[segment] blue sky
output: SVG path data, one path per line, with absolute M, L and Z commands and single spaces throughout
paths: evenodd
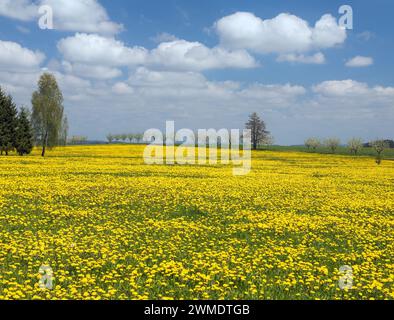
M 338 136 L 345 142 L 350 137 L 359 136 L 367 140 L 379 137 L 393 138 L 394 102 L 394 84 L 392 54 L 394 45 L 392 15 L 394 3 L 388 0 L 373 1 L 266 1 L 248 0 L 182 1 L 178 0 L 158 1 L 87 0 L 85 6 L 73 5 L 74 0 L 36 0 L 0 0 L 0 65 L 0 85 L 13 95 L 18 104 L 30 105 L 30 97 L 40 73 L 47 70 L 56 74 L 64 92 L 66 110 L 70 120 L 71 134 L 84 134 L 93 139 L 103 139 L 107 133 L 142 131 L 152 127 L 162 128 L 166 120 L 175 120 L 177 127 L 204 128 L 235 128 L 242 127 L 249 113 L 256 110 L 264 117 L 278 144 L 298 144 L 311 135 L 319 137 Z M 338 8 L 345 3 L 353 8 L 354 29 L 342 33 L 335 24 L 339 18 Z M 39 16 L 35 10 L 46 3 L 53 7 L 55 30 L 41 30 L 38 25 Z M 324 22 L 319 34 L 314 27 L 317 21 Z M 321 16 L 329 14 L 331 18 L 323 21 Z M 293 36 L 286 39 L 288 32 L 294 32 Z M 101 50 L 94 46 L 101 42 Z

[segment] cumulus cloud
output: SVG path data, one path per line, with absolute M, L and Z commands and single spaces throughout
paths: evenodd
M 150 51 L 142 47 L 128 47 L 122 42 L 110 37 L 105 37 L 95 34 L 89 34 L 79 33 L 74 36 L 60 40 L 58 44 L 58 48 L 65 60 L 75 63 L 83 63 L 93 65 L 118 66 L 149 66 L 161 69 L 196 71 L 225 68 L 252 68 L 258 65 L 254 58 L 244 50 L 227 50 L 217 47 L 213 48 L 209 48 L 198 42 L 190 42 L 183 40 L 177 40 L 169 42 L 164 42 L 158 45 L 158 47 Z
M 205 87 L 207 83 L 206 78 L 202 74 L 194 72 L 185 72 L 167 71 L 163 71 L 151 70 L 144 67 L 138 67 L 136 71 L 131 74 L 128 81 L 132 86 L 137 87 L 172 87 L 176 88 L 183 87 L 193 87 L 198 88 Z
M 95 34 L 76 33 L 76 35 L 60 40 L 57 46 L 59 50 L 65 59 L 71 62 L 83 63 L 93 65 L 116 66 L 129 66 L 143 64 L 146 60 L 148 52 L 145 48 L 139 47 L 128 47 L 122 42 L 110 37 L 105 37 Z
M 278 55 L 280 56 L 277 59 L 278 62 L 290 62 L 294 63 L 313 64 L 324 64 L 326 60 L 325 59 L 325 55 L 320 52 L 313 55 L 296 54 L 292 53 Z
M 248 12 L 238 12 L 222 18 L 215 23 L 214 28 L 219 36 L 222 46 L 229 48 L 244 49 L 248 49 L 260 53 L 282 53 L 305 52 L 310 50 L 328 48 L 341 44 L 347 39 L 346 31 L 340 27 L 334 17 L 328 14 L 322 16 L 316 23 L 314 27 L 309 26 L 308 22 L 294 15 L 286 13 L 282 13 L 271 19 L 264 20 Z
M 0 3 L 0 15 L 24 21 L 31 21 L 39 18 L 38 8 L 43 5 L 48 5 L 53 9 L 54 27 L 56 30 L 85 32 L 107 34 L 116 34 L 122 30 L 124 26 L 111 21 L 104 7 L 96 0 L 40 0 L 36 1 L 30 0 L 2 0 Z
M 254 84 L 239 92 L 241 96 L 247 98 L 263 100 L 266 102 L 270 102 L 270 104 L 274 104 L 283 106 L 287 104 L 294 99 L 305 94 L 306 90 L 303 86 L 287 84 L 283 85 L 272 85 Z
M 30 0 L 2 0 L 0 3 L 0 15 L 24 21 L 29 21 L 35 19 L 38 15 L 38 5 L 34 2 Z
M 106 80 L 120 77 L 123 74 L 121 70 L 117 68 L 108 67 L 104 66 L 83 64 L 77 63 L 73 64 L 67 61 L 63 61 L 62 66 L 65 72 L 71 74 L 77 75 L 77 76 L 95 79 Z
M 227 106 L 230 111 L 234 104 L 242 109 L 242 105 L 251 103 L 251 105 L 264 104 L 264 108 L 280 108 L 288 106 L 293 102 L 306 93 L 306 89 L 302 86 L 289 84 L 279 84 L 265 85 L 258 83 L 247 85 L 241 83 L 230 81 L 209 81 L 205 76 L 197 72 L 161 71 L 148 69 L 143 66 L 132 72 L 126 83 L 134 89 L 133 94 L 146 97 L 144 99 L 150 99 L 155 96 L 161 97 L 161 101 L 165 101 L 170 98 L 174 98 L 181 101 L 176 103 L 181 108 L 182 104 L 189 105 L 193 101 L 200 101 L 200 109 L 205 110 L 221 106 Z M 211 101 L 204 106 L 201 101 Z
M 389 98 L 390 99 L 394 99 L 394 87 L 389 87 L 377 86 L 371 87 L 366 83 L 348 79 L 346 80 L 341 80 L 325 81 L 317 85 L 313 86 L 313 91 L 325 97 L 342 97 L 355 99 L 360 100 L 364 100 L 364 102 L 371 102 Z M 373 107 L 373 104 L 370 105 Z
M 201 72 L 205 70 L 228 68 L 250 68 L 258 66 L 258 62 L 247 52 L 276 53 L 279 61 L 317 64 L 324 63 L 325 58 L 321 50 L 344 43 L 347 33 L 338 27 L 334 18 L 328 15 L 324 16 L 312 27 L 305 21 L 293 15 L 283 14 L 270 20 L 263 20 L 250 13 L 233 15 L 219 20 L 215 27 L 220 36 L 220 45 L 211 48 L 199 42 L 191 42 L 167 35 L 162 35 L 156 48 L 152 49 L 128 45 L 111 35 L 79 33 L 60 40 L 57 47 L 61 55 L 60 62 L 53 60 L 46 66 L 56 77 L 64 94 L 66 111 L 70 120 L 72 134 L 86 135 L 93 139 L 103 139 L 108 132 L 142 131 L 152 127 L 161 127 L 165 120 L 175 120 L 178 127 L 201 128 L 243 128 L 247 115 L 255 111 L 263 116 L 278 143 L 301 143 L 307 135 L 337 135 L 342 137 L 361 136 L 367 138 L 391 135 L 394 118 L 394 87 L 377 85 L 373 86 L 350 79 L 325 81 L 310 87 L 287 83 L 247 83 L 232 81 L 211 81 Z M 31 94 L 36 88 L 45 57 L 41 52 L 32 50 L 13 42 L 0 41 L 0 85 L 14 96 L 18 105 L 30 105 Z M 22 21 L 22 13 L 16 5 L 34 3 L 26 0 L 13 1 L 14 15 L 19 14 Z M 1 1 L 0 12 L 11 5 L 10 1 Z M 26 14 L 26 20 L 32 19 Z
M 116 94 L 122 95 L 127 94 L 131 94 L 134 92 L 133 88 L 128 85 L 127 83 L 121 82 L 116 82 L 112 87 L 112 92 Z
M 14 99 L 19 106 L 23 105 L 30 106 L 31 96 L 34 90 L 36 90 L 38 81 L 40 76 L 44 71 L 48 71 L 54 74 L 65 97 L 67 103 L 74 101 L 76 96 L 85 95 L 89 93 L 92 89 L 92 83 L 88 80 L 77 77 L 73 75 L 68 75 L 51 69 L 47 70 L 36 69 L 34 70 L 21 70 L 10 72 L 0 70 L 0 86 L 9 93 L 13 95 Z
M 161 43 L 156 49 L 152 50 L 149 56 L 148 64 L 171 69 L 190 70 L 202 70 L 228 68 L 252 68 L 257 66 L 255 59 L 244 50 L 239 50 L 229 51 L 219 47 L 209 48 L 198 42 L 190 42 L 183 40 L 174 41 Z
M 367 140 L 376 138 L 377 136 L 392 137 L 392 124 L 394 121 L 394 87 L 386 87 L 378 85 L 372 86 L 365 83 L 349 79 L 347 80 L 341 80 L 325 81 L 314 86 L 311 91 L 315 93 L 312 99 L 307 102 L 303 105 L 301 110 L 304 120 L 311 118 L 324 122 L 321 127 L 314 129 L 318 132 L 322 132 L 323 125 L 327 128 L 334 128 L 338 136 L 348 137 L 355 136 L 359 136 L 363 137 Z
M 56 75 L 65 98 L 65 107 L 70 120 L 72 133 L 87 135 L 91 138 L 104 139 L 108 132 L 142 131 L 152 127 L 162 127 L 165 120 L 176 120 L 177 127 L 204 128 L 243 128 L 246 117 L 255 110 L 264 117 L 278 143 L 300 143 L 309 135 L 331 136 L 334 129 L 337 135 L 345 139 L 354 135 L 371 139 L 377 136 L 390 136 L 394 119 L 394 87 L 374 86 L 352 80 L 336 80 L 319 83 L 310 88 L 295 84 L 270 84 L 256 83 L 250 84 L 228 81 L 211 81 L 199 72 L 152 70 L 144 66 L 131 71 L 127 80 L 111 80 L 101 81 L 87 80 L 77 76 L 50 69 Z M 36 88 L 41 70 L 10 72 L 0 70 L 0 82 L 2 87 L 13 94 L 17 103 L 29 105 L 31 94 Z M 380 126 L 375 126 L 377 120 Z
M 346 30 L 338 24 L 336 20 L 333 16 L 329 14 L 324 14 L 316 23 L 312 31 L 312 41 L 311 46 L 314 48 L 329 48 L 344 43 L 347 37 Z
M 373 58 L 369 57 L 361 56 L 357 56 L 348 60 L 345 65 L 348 67 L 365 67 L 373 65 L 374 61 Z
M 0 69 L 5 70 L 25 69 L 38 68 L 45 58 L 45 55 L 39 51 L 33 51 L 29 49 L 23 47 L 19 44 L 14 42 L 0 40 Z
M 313 87 L 313 91 L 317 93 L 321 94 L 325 96 L 336 96 L 355 95 L 366 94 L 369 90 L 367 83 L 363 83 L 349 79 L 345 80 L 337 81 L 338 80 L 330 81 L 325 81 Z
M 314 102 L 317 107 L 316 114 L 324 118 L 340 118 L 352 120 L 356 123 L 358 119 L 381 119 L 394 121 L 394 87 L 386 87 L 378 85 L 370 86 L 366 83 L 348 79 L 346 80 L 341 80 L 325 81 L 317 85 L 313 86 L 312 90 L 316 95 Z M 375 131 L 378 129 L 375 127 Z

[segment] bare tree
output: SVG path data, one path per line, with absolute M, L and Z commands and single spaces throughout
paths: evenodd
M 266 125 L 264 121 L 260 119 L 260 117 L 256 114 L 258 113 L 254 113 L 249 116 L 249 120 L 246 124 L 246 128 L 250 130 L 251 130 L 251 135 L 253 150 L 256 150 L 259 145 L 265 141 L 266 141 L 269 136 L 270 132 L 266 130 Z

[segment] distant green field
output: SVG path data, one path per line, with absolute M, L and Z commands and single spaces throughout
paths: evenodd
M 286 151 L 303 152 L 323 154 L 332 154 L 331 150 L 325 147 L 320 147 L 314 151 L 304 146 L 271 146 L 263 148 L 265 149 L 275 151 Z M 358 154 L 358 156 L 367 156 L 376 157 L 376 151 L 372 148 L 363 148 Z M 341 146 L 336 150 L 335 154 L 342 155 L 349 155 L 354 156 L 354 154 L 351 154 L 347 147 Z M 383 155 L 384 159 L 394 159 L 394 148 L 385 150 Z

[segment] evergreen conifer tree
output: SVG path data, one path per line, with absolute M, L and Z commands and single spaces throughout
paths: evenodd
M 33 148 L 33 138 L 32 127 L 29 119 L 29 115 L 28 111 L 23 107 L 18 114 L 16 134 L 16 142 L 15 147 L 18 154 L 22 156 L 25 155 L 30 154 Z
M 17 109 L 15 105 L 12 100 L 11 96 L 5 94 L 5 93 L 0 87 L 0 150 L 2 155 L 4 151 L 6 155 L 15 148 L 15 144 L 17 121 Z

